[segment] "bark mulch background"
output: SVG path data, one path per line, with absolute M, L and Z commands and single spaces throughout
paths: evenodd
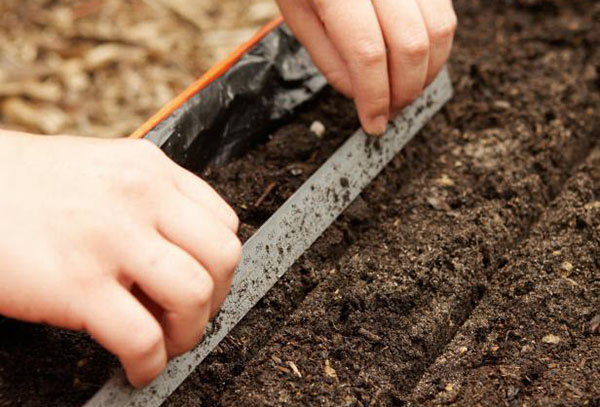
M 167 402 L 167 406 L 277 406 L 281 405 L 370 406 L 456 405 L 467 406 L 600 406 L 600 151 L 597 144 L 600 127 L 600 5 L 597 1 L 535 0 L 496 1 L 456 0 L 461 25 L 450 67 L 457 91 L 454 98 L 367 189 Z M 243 159 L 202 174 L 236 207 L 243 222 L 241 237 L 246 238 L 359 126 L 350 102 L 327 89 L 318 100 Z M 0 321 L 0 406 L 78 405 L 98 388 L 115 362 L 84 336 L 5 320 Z M 308 129 L 318 119 L 328 130 L 319 138 Z
M 277 14 L 277 6 L 270 0 L 1 0 L 0 5 L 0 127 L 46 134 L 71 134 L 108 138 L 128 135 L 217 61 L 222 59 Z

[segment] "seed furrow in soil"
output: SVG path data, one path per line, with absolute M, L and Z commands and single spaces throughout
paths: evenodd
M 166 404 L 174 406 L 221 405 L 385 405 L 414 400 L 432 403 L 460 386 L 457 397 L 466 405 L 486 402 L 476 397 L 479 386 L 489 392 L 495 384 L 507 395 L 507 404 L 521 399 L 530 404 L 548 404 L 546 388 L 570 389 L 569 397 L 587 391 L 585 373 L 597 370 L 597 336 L 591 336 L 596 281 L 585 274 L 584 250 L 598 248 L 597 232 L 586 240 L 582 238 L 597 217 L 596 206 L 564 212 L 567 232 L 549 225 L 561 246 L 572 248 L 560 256 L 561 280 L 550 267 L 547 287 L 541 283 L 539 269 L 528 268 L 531 264 L 558 267 L 559 260 L 540 260 L 539 252 L 522 250 L 553 238 L 551 233 L 539 238 L 550 212 L 563 216 L 558 206 L 544 211 L 556 196 L 586 191 L 585 175 L 575 176 L 564 193 L 560 192 L 573 167 L 585 157 L 599 133 L 600 5 L 597 1 L 543 0 L 454 0 L 461 21 L 450 66 L 457 93 L 449 105 L 336 222 Z M 239 160 L 203 174 L 234 206 L 242 221 L 242 238 L 248 238 L 359 125 L 352 104 L 329 90 L 289 124 L 279 129 L 271 140 Z M 0 406 L 79 406 L 99 388 L 117 362 L 87 336 L 0 318 Z M 508 296 L 518 308 L 527 297 L 544 303 L 539 323 L 548 326 L 540 340 L 532 309 L 513 316 L 505 305 L 487 309 Z M 463 351 L 470 365 L 444 370 L 443 359 L 463 337 L 473 345 L 473 354 Z M 503 342 L 496 351 L 521 379 L 522 386 L 488 364 L 498 359 L 483 346 L 501 335 Z M 515 343 L 537 331 L 530 359 Z M 577 293 L 576 309 L 546 292 Z M 319 137 L 308 130 L 315 119 L 325 124 L 326 133 Z M 502 383 L 486 381 L 477 372 L 499 372 Z M 480 327 L 477 315 L 497 325 L 472 333 L 470 327 Z M 515 293 L 504 290 L 514 272 Z M 523 329 L 516 325 L 517 315 L 526 319 Z M 575 329 L 579 321 L 584 323 L 581 336 Z M 437 369 L 458 381 L 446 381 Z M 543 212 L 542 223 L 530 230 Z M 506 320 L 495 320 L 492 311 Z
M 166 405 L 178 405 L 180 394 L 187 398 L 196 397 L 195 402 L 212 403 L 227 387 L 232 380 L 242 372 L 245 366 L 285 323 L 289 316 L 313 289 L 336 273 L 340 258 L 359 235 L 376 226 L 378 214 L 362 198 L 358 198 L 347 210 L 317 241 L 306 254 L 301 257 L 264 298 L 231 333 L 228 337 L 182 386 Z M 414 177 L 428 166 L 443 142 L 439 134 L 433 134 L 426 139 L 420 136 L 398 156 L 394 160 L 392 165 L 400 178 L 408 180 Z M 350 112 L 353 108 L 351 102 L 327 92 L 323 97 L 325 105 L 334 101 L 342 110 Z M 233 185 L 226 181 L 229 195 L 247 201 L 253 200 L 239 195 L 244 192 L 244 184 Z M 358 126 L 358 121 L 348 119 L 342 131 L 336 135 L 336 139 L 342 140 Z M 265 209 L 265 213 L 273 213 L 277 204 L 294 191 L 288 188 L 287 193 L 275 196 Z M 278 143 L 281 138 L 289 137 L 287 126 L 275 134 L 270 143 Z M 388 194 L 397 193 L 404 185 L 400 183 L 389 188 Z M 318 141 L 311 147 L 315 150 L 320 149 Z M 242 222 L 253 214 L 241 215 Z M 258 154 L 258 160 L 272 160 Z M 215 184 L 218 188 L 223 188 L 223 183 Z M 234 167 L 237 163 L 233 163 L 227 167 Z M 287 181 L 278 180 L 279 185 Z M 324 111 L 320 107 L 320 115 Z
M 476 302 L 487 281 L 486 272 L 518 238 L 524 235 L 567 178 L 570 168 L 585 155 L 595 134 L 595 120 L 588 110 L 597 102 L 593 84 L 585 81 L 560 88 L 553 86 L 553 76 L 576 77 L 584 67 L 588 54 L 575 48 L 562 51 L 562 63 L 544 55 L 532 56 L 525 62 L 513 61 L 514 55 L 533 51 L 527 48 L 511 49 L 512 54 L 480 55 L 481 50 L 471 49 L 471 42 L 459 37 L 457 55 L 452 68 L 459 79 L 457 96 L 446 111 L 447 117 L 459 131 L 452 134 L 438 118 L 424 134 L 424 138 L 436 131 L 444 134 L 447 146 L 420 180 L 397 180 L 391 168 L 364 194 L 363 199 L 385 218 L 377 233 L 366 232 L 343 259 L 337 273 L 311 293 L 284 327 L 250 365 L 222 398 L 225 405 L 241 399 L 246 404 L 275 403 L 287 401 L 306 402 L 352 400 L 359 402 L 391 400 L 403 396 L 397 391 L 401 387 L 414 385 L 427 365 L 451 338 Z M 412 184 L 393 197 L 386 195 L 386 189 L 401 182 Z M 322 373 L 327 360 L 335 375 L 329 384 Z M 476 13 L 478 22 L 496 17 L 482 9 Z M 534 16 L 522 12 L 516 18 L 533 25 Z M 286 362 L 293 362 L 304 377 L 298 378 Z M 380 248 L 359 243 L 365 241 L 380 242 Z M 481 62 L 482 58 L 497 66 L 494 71 Z M 477 34 L 495 36 L 483 27 Z M 484 82 L 496 92 L 482 91 Z M 540 24 L 543 30 L 557 21 Z M 520 76 L 518 86 L 511 76 Z
M 600 317 L 600 150 L 595 150 L 569 181 L 565 189 L 545 213 L 528 238 L 504 256 L 505 263 L 490 277 L 489 290 L 473 313 L 441 356 L 431 365 L 409 397 L 414 406 L 443 404 L 470 405 L 477 402 L 493 405 L 591 405 L 600 401 L 600 337 L 598 328 Z
M 408 214 L 399 214 L 410 227 L 381 224 L 382 228 L 364 236 L 365 241 L 377 239 L 383 231 L 389 235 L 405 236 L 376 248 L 370 247 L 371 253 L 366 254 L 359 240 L 342 260 L 337 274 L 313 291 L 276 336 L 226 392 L 223 399 L 224 406 L 240 400 L 246 405 L 260 405 L 266 400 L 282 404 L 294 401 L 301 403 L 317 402 L 335 405 L 341 400 L 370 401 L 371 395 L 381 399 L 395 399 L 397 388 L 410 388 L 467 317 L 479 298 L 485 277 L 485 258 L 494 259 L 502 255 L 513 239 L 525 233 L 528 222 L 520 222 L 508 229 L 502 218 L 510 218 L 518 214 L 526 219 L 535 217 L 544 185 L 535 185 L 539 178 L 535 177 L 535 182 L 525 183 L 524 188 L 536 192 L 520 203 L 508 202 L 514 207 L 506 213 L 499 212 L 497 206 L 486 204 L 466 210 L 456 210 L 453 221 L 473 225 L 458 236 L 438 236 L 435 242 L 429 241 L 441 223 L 449 221 L 441 214 L 425 220 L 415 219 Z M 290 361 L 306 376 L 299 378 L 286 367 Z M 327 363 L 336 373 L 334 378 L 323 376 Z M 388 246 L 401 247 L 401 251 L 390 254 Z M 422 207 L 415 218 L 432 210 Z M 280 368 L 279 376 L 275 381 L 271 372 Z M 480 230 L 482 225 L 488 226 L 485 231 Z

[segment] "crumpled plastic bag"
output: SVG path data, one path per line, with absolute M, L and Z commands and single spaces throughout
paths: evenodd
M 181 165 L 197 173 L 210 164 L 222 164 L 233 158 L 244 154 L 251 147 L 265 138 L 276 125 L 290 115 L 300 106 L 310 100 L 326 86 L 326 81 L 313 64 L 307 52 L 295 38 L 287 26 L 283 23 L 271 32 L 249 51 L 231 68 L 190 99 L 146 134 L 145 138 L 157 144 L 168 156 Z

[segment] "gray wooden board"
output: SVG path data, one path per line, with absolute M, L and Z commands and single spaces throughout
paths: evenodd
M 390 124 L 385 134 L 379 138 L 366 136 L 362 130 L 356 132 L 288 199 L 244 245 L 242 259 L 233 281 L 232 289 L 219 314 L 210 325 L 203 340 L 194 350 L 171 361 L 164 373 L 145 389 L 136 390 L 128 385 L 123 372 L 116 373 L 84 407 L 126 406 L 145 407 L 159 407 L 268 291 L 278 280 L 333 222 L 390 161 L 441 108 L 451 98 L 453 90 L 448 73 L 445 68 L 418 100 L 405 109 L 403 114 Z

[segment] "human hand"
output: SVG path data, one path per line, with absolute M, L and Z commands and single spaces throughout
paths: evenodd
M 0 313 L 9 317 L 76 330 L 86 330 L 103 346 L 119 357 L 132 384 L 139 387 L 148 384 L 165 368 L 168 359 L 188 351 L 198 343 L 209 320 L 227 295 L 234 270 L 241 256 L 241 245 L 236 235 L 238 220 L 234 212 L 206 183 L 169 160 L 158 148 L 143 140 L 102 140 L 71 137 L 46 137 L 0 132 L 0 289 Z
M 457 20 L 451 0 L 277 0 L 285 20 L 299 40 L 305 45 L 317 66 L 336 89 L 347 96 L 355 99 L 361 123 L 367 133 L 376 135 L 384 132 L 389 119 L 397 115 L 401 109 L 418 97 L 426 85 L 435 78 L 448 58 L 451 51 Z

